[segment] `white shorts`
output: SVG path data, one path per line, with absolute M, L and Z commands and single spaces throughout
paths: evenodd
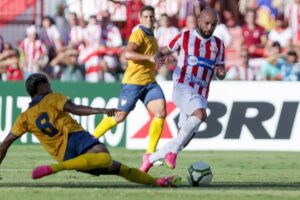
M 202 108 L 206 109 L 207 107 L 207 99 L 193 91 L 193 89 L 183 85 L 179 84 L 175 84 L 173 88 L 173 92 L 172 97 L 175 104 L 180 110 L 180 115 L 178 124 L 179 128 L 181 128 L 183 124 L 192 113 L 197 109 Z

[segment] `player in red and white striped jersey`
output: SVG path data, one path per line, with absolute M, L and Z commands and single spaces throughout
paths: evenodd
M 162 64 L 169 57 L 165 57 L 175 51 L 179 50 L 179 54 L 178 58 L 177 67 L 173 75 L 174 86 L 173 95 L 173 101 L 180 110 L 179 127 L 180 129 L 177 138 L 173 139 L 162 148 L 154 153 L 146 161 L 145 159 L 141 169 L 145 172 L 149 170 L 154 162 L 163 158 L 165 162 L 170 168 L 175 168 L 177 154 L 183 147 L 187 145 L 190 140 L 193 136 L 194 132 L 198 130 L 199 126 L 206 118 L 207 99 L 209 90 L 209 86 L 213 76 L 215 74 L 218 79 L 222 80 L 225 78 L 224 57 L 225 51 L 223 42 L 218 38 L 212 35 L 218 22 L 218 16 L 215 10 L 211 8 L 206 8 L 201 13 L 197 29 L 182 32 L 175 37 L 169 44 L 169 45 L 156 54 L 155 59 L 158 64 Z

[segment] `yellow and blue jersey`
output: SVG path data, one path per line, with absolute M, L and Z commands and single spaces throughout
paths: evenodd
M 17 118 L 13 126 L 11 131 L 14 135 L 19 136 L 27 132 L 31 132 L 36 136 L 43 146 L 56 160 L 63 161 L 68 141 L 68 135 L 77 132 L 84 130 L 77 121 L 72 118 L 68 112 L 63 111 L 63 107 L 68 100 L 68 98 L 62 94 L 58 93 L 52 93 L 44 96 L 39 96 L 32 100 L 28 109 L 20 114 Z
M 124 84 L 146 85 L 150 83 L 155 82 L 155 77 L 156 73 L 155 64 L 147 60 L 139 61 L 128 60 L 128 66 L 125 72 L 122 82 Z M 134 43 L 138 45 L 137 53 L 143 54 L 146 55 L 153 55 L 157 52 L 158 48 L 158 45 L 156 40 L 154 36 L 152 35 L 148 35 L 140 28 L 137 29 L 137 30 L 132 33 L 130 37 L 128 42 L 130 42 Z

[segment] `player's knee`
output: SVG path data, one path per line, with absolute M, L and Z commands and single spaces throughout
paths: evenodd
M 101 165 L 101 168 L 106 168 L 111 166 L 113 162 L 111 155 L 108 153 L 99 153 L 99 156 L 101 156 L 101 164 L 98 165 Z
M 194 116 L 198 118 L 202 121 L 205 121 L 207 117 L 206 110 L 204 109 L 200 109 L 196 110 L 193 114 L 193 116 Z
M 118 113 L 115 117 L 116 122 L 119 123 L 123 122 L 126 118 L 127 114 L 123 112 L 119 112 L 121 113 Z
M 126 118 L 116 118 L 116 122 L 119 123 L 123 122 L 125 119 Z
M 206 113 L 203 113 L 199 118 L 201 121 L 205 121 L 207 117 Z
M 165 119 L 166 115 L 166 111 L 164 110 L 160 110 L 162 111 L 158 111 L 154 113 L 154 115 L 156 118 L 160 118 Z
M 117 161 L 113 161 L 111 166 L 108 168 L 110 173 L 113 174 L 119 175 L 120 173 L 121 166 L 122 164 L 121 163 Z

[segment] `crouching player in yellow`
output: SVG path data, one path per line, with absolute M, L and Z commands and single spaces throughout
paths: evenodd
M 0 165 L 10 145 L 23 134 L 27 132 L 33 133 L 39 140 L 43 146 L 58 163 L 47 165 L 38 166 L 32 172 L 32 179 L 38 179 L 53 174 L 63 170 L 76 170 L 94 175 L 107 174 L 118 175 L 132 182 L 148 185 L 164 187 L 172 186 L 176 186 L 180 178 L 176 176 L 155 178 L 134 168 L 131 168 L 119 162 L 113 160 L 104 144 L 100 143 L 98 139 L 95 138 L 81 127 L 69 114 L 70 113 L 77 115 L 89 115 L 102 113 L 111 116 L 118 110 L 114 109 L 94 108 L 87 106 L 76 105 L 69 100 L 61 93 L 52 93 L 51 87 L 46 76 L 37 73 L 30 76 L 26 81 L 26 89 L 32 99 L 28 109 L 17 117 L 11 131 L 0 146 Z

